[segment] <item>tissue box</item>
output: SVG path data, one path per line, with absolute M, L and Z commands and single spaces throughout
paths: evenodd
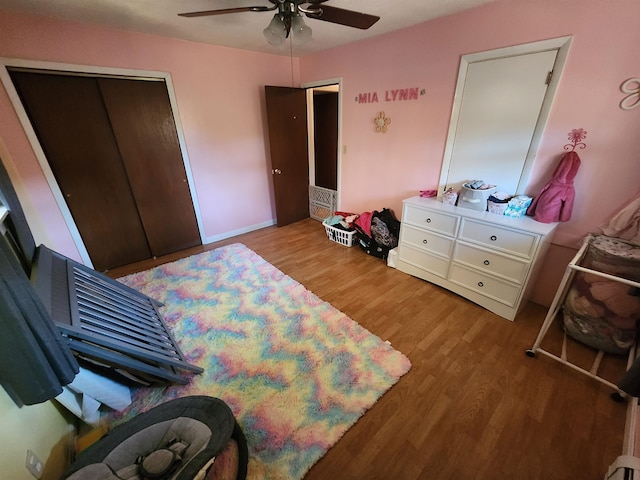
M 532 198 L 527 196 L 517 196 L 510 199 L 504 212 L 504 215 L 509 217 L 518 218 L 525 216 L 526 212 L 532 201 Z

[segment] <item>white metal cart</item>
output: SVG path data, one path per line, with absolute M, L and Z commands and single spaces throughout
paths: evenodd
M 631 287 L 640 288 L 640 282 L 604 272 L 584 265 L 584 260 L 594 236 L 590 235 L 585 238 L 581 247 L 567 267 L 561 282 L 538 335 L 532 348 L 526 351 L 527 356 L 534 357 L 538 352 L 553 359 L 614 389 L 612 396 L 613 400 L 621 401 L 628 398 L 622 453 L 609 468 L 604 480 L 624 480 L 628 478 L 633 478 L 640 473 L 640 457 L 637 456 L 640 446 L 637 438 L 640 427 L 640 408 L 638 404 L 638 398 L 632 397 L 619 389 L 617 385 L 599 375 L 600 365 L 605 354 L 604 350 L 598 350 L 591 368 L 587 370 L 571 362 L 567 356 L 566 332 L 563 338 L 562 347 L 560 356 L 546 350 L 541 347 L 544 338 L 564 304 L 576 276 L 580 272 L 600 277 L 604 279 L 622 283 Z M 626 369 L 631 367 L 639 352 L 636 339 L 629 348 Z
M 568 265 L 556 294 L 534 344 L 532 348 L 526 351 L 528 356 L 534 357 L 538 352 L 586 375 L 597 380 L 614 389 L 614 398 L 621 398 L 625 395 L 618 389 L 617 385 L 599 375 L 598 371 L 605 352 L 598 350 L 591 368 L 587 370 L 573 363 L 567 358 L 566 339 L 566 333 L 563 340 L 562 350 L 560 356 L 546 350 L 541 347 L 542 342 L 550 327 L 553 323 L 563 305 L 577 273 L 582 272 L 618 282 L 640 289 L 640 282 L 596 270 L 582 265 L 590 244 L 595 237 L 594 235 L 588 235 L 584 240 L 581 247 Z M 636 342 L 634 342 L 629 349 L 627 364 L 627 370 L 636 358 Z

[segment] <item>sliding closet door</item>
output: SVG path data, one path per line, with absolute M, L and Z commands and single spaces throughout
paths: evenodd
M 165 83 L 161 81 L 147 81 L 100 78 L 98 82 L 117 142 L 152 253 L 155 257 L 201 244 L 200 237 L 172 112 Z
M 12 78 L 96 270 L 102 271 L 201 244 L 199 231 L 166 85 L 163 81 L 153 81 L 93 77 L 16 70 L 11 72 Z
M 151 253 L 115 138 L 95 79 L 14 71 L 10 74 L 16 87 L 58 184 L 62 192 L 96 270 L 104 270 L 115 266 L 128 264 L 151 257 Z

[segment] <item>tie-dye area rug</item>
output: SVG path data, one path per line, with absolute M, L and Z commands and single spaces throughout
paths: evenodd
M 127 410 L 109 414 L 105 421 L 119 423 L 170 399 L 190 395 L 208 395 L 221 398 L 230 406 L 245 434 L 249 450 L 248 480 L 300 479 L 382 395 L 410 369 L 410 362 L 405 356 L 273 266 L 242 244 L 233 244 L 122 278 L 122 282 L 165 304 L 160 310 L 188 361 L 204 368 L 204 373 L 194 376 L 188 385 L 173 385 L 163 388 L 140 388 L 132 391 L 133 402 Z

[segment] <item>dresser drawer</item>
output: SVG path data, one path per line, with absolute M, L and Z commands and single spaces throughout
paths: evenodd
M 459 221 L 459 217 L 454 215 L 449 215 L 442 213 L 415 207 L 410 205 L 406 205 L 404 210 L 403 223 L 408 223 L 418 227 L 423 228 L 449 236 L 455 236 Z
M 518 255 L 530 259 L 534 252 L 537 236 L 523 232 L 515 231 L 506 229 L 493 225 L 481 223 L 466 219 L 464 219 L 461 228 L 459 238 L 474 243 L 485 245 L 490 248 L 500 250 Z
M 488 273 L 494 274 L 511 281 L 521 284 L 524 280 L 528 271 L 530 263 L 524 260 L 520 260 L 514 257 L 509 257 L 476 247 L 458 242 L 455 249 L 454 256 L 454 261 L 482 270 Z
M 518 298 L 520 291 L 520 287 L 495 278 L 490 275 L 468 269 L 454 263 L 450 271 L 449 280 L 453 283 L 463 286 L 482 295 L 493 299 L 509 306 L 514 306 Z
M 450 257 L 454 240 L 451 238 L 439 235 L 426 230 L 416 228 L 406 225 L 402 225 L 401 241 L 412 245 L 446 257 Z
M 448 258 L 444 258 L 432 255 L 420 249 L 410 246 L 405 243 L 400 244 L 398 260 L 399 260 L 446 279 L 450 260 Z

